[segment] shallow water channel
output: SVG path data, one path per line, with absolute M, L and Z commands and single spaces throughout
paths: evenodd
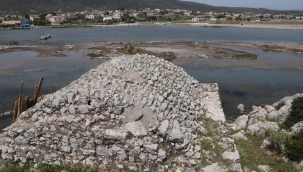
M 15 52 L 0 54 L 0 70 L 2 73 L 0 76 L 0 113 L 2 113 L 13 109 L 14 102 L 19 97 L 21 81 L 24 81 L 23 94 L 32 98 L 34 85 L 38 84 L 40 77 L 44 76 L 44 81 L 39 95 L 51 93 L 67 85 L 74 80 L 78 79 L 82 75 L 92 68 L 104 62 L 107 59 L 97 59 L 91 60 L 84 57 L 87 52 L 83 51 L 64 51 L 63 53 L 67 55 L 66 57 L 47 57 L 39 58 L 37 57 L 38 53 L 30 51 L 18 51 L 20 52 Z M 12 116 L 0 117 L 0 130 L 1 130 L 12 122 Z
M 224 111 L 227 118 L 234 118 L 238 116 L 236 110 L 237 104 L 244 103 L 246 111 L 249 111 L 252 105 L 271 104 L 286 96 L 293 95 L 297 93 L 303 93 L 303 54 L 269 52 L 265 52 L 259 49 L 243 48 L 230 47 L 233 49 L 253 53 L 259 55 L 256 60 L 217 59 L 202 59 L 198 58 L 184 59 L 180 58 L 173 61 L 176 64 L 183 67 L 187 73 L 203 83 L 210 83 L 215 82 L 219 84 L 219 91 Z

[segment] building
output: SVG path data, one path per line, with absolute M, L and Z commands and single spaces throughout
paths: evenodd
M 2 27 L 11 28 L 20 28 L 21 22 L 22 21 L 2 21 Z
M 196 17 L 192 18 L 192 21 L 197 22 L 205 22 L 206 20 L 206 18 L 199 17 Z
M 31 21 L 39 21 L 40 19 L 39 15 L 31 15 L 29 16 L 30 20 Z
M 65 17 L 61 16 L 58 16 L 54 14 L 48 14 L 45 18 L 50 21 L 52 25 L 60 24 L 61 22 L 65 21 Z

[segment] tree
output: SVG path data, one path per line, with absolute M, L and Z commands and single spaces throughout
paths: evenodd
M 225 18 L 225 15 L 223 14 L 218 15 L 216 18 L 221 19 L 221 18 Z
M 142 20 L 140 21 L 147 20 L 147 14 L 142 12 L 140 12 L 137 16 L 137 20 Z
M 28 14 L 27 14 L 23 17 L 26 19 L 30 20 L 30 18 Z
M 242 17 L 239 16 L 234 19 L 237 21 L 243 20 L 242 19 Z
M 129 14 L 124 14 L 121 18 L 122 22 L 129 23 L 133 22 L 133 20 L 134 22 L 136 18 L 132 16 L 129 16 Z
M 228 17 L 227 20 L 231 20 L 230 21 L 234 19 L 232 17 Z
M 160 11 L 160 13 L 161 15 L 168 14 L 168 11 L 166 10 L 162 11 L 164 10 Z

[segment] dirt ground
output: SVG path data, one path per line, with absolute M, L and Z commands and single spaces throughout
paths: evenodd
M 15 45 L 11 46 L 0 46 L 0 54 L 12 52 L 21 51 L 34 51 L 39 53 L 40 54 L 36 57 L 47 57 L 52 56 L 61 57 L 65 57 L 66 55 L 62 52 L 64 47 L 62 46 L 24 46 Z
M 158 42 L 97 42 L 76 44 L 72 45 L 56 46 L 0 46 L 0 54 L 12 52 L 17 51 L 35 51 L 39 53 L 38 57 L 46 57 L 53 56 L 62 57 L 66 56 L 63 51 L 66 51 L 90 50 L 93 58 L 106 58 L 115 57 L 127 53 L 128 54 L 133 52 L 119 51 L 122 49 L 128 47 L 138 50 L 137 52 L 149 53 L 152 55 L 155 53 L 173 53 L 175 58 L 198 58 L 221 59 L 245 59 L 252 60 L 258 57 L 254 54 L 240 51 L 236 51 L 230 48 L 223 48 L 219 46 L 243 47 L 264 49 L 262 50 L 266 51 L 287 52 L 299 53 L 303 53 L 303 44 L 287 43 L 268 43 L 264 42 L 256 43 L 230 42 L 222 42 L 214 43 L 202 42 L 180 41 L 160 41 Z

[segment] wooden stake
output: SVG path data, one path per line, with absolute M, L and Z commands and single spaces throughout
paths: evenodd
M 37 99 L 39 95 L 39 93 L 41 89 L 42 84 L 44 79 L 44 77 L 41 77 L 38 85 L 38 89 L 37 90 L 35 100 L 34 98 L 35 103 L 37 103 Z
M 15 122 L 17 117 L 18 111 L 18 101 L 15 101 L 14 112 L 13 122 Z
M 21 83 L 19 99 L 16 102 L 15 100 L 14 113 L 13 122 L 17 121 L 21 113 L 25 111 L 29 108 L 33 106 L 37 103 L 37 98 L 38 100 L 39 93 L 41 89 L 44 78 L 45 77 L 41 77 L 39 82 L 38 85 L 36 85 L 34 86 L 34 90 L 33 99 L 29 99 L 29 98 L 27 95 L 26 98 L 23 94 L 23 80 Z
M 34 87 L 34 91 L 33 100 L 35 103 L 35 100 L 37 96 L 38 85 L 36 85 Z
M 22 111 L 21 104 L 22 106 L 21 99 L 21 98 L 23 90 L 23 80 L 21 83 L 20 92 L 18 104 L 18 110 L 17 117 L 18 117 L 20 113 L 21 115 L 21 109 Z

